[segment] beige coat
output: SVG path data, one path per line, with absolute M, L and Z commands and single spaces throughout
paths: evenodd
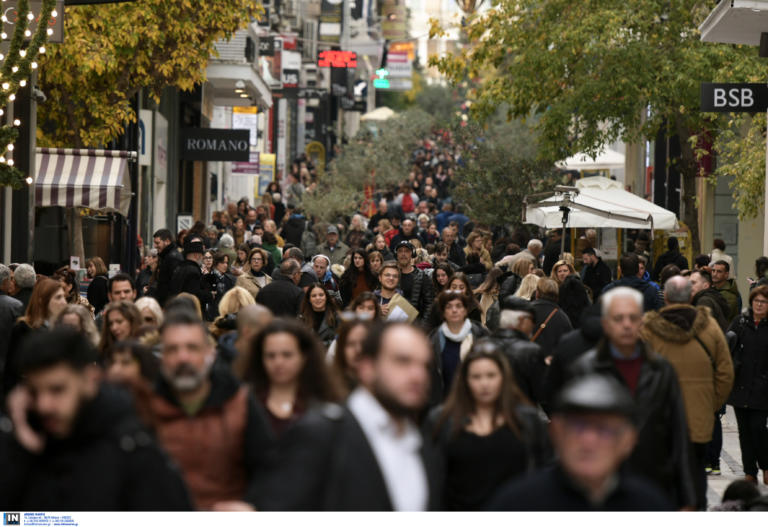
M 668 360 L 677 373 L 685 405 L 690 441 L 698 443 L 708 443 L 712 438 L 715 413 L 725 402 L 731 390 L 734 379 L 734 369 L 727 342 L 719 326 L 706 307 L 693 307 L 689 305 L 673 304 L 658 311 L 645 313 L 642 336 L 653 350 Z M 702 344 L 706 347 L 712 359 L 708 355 Z
M 237 277 L 236 286 L 244 287 L 253 297 L 255 299 L 261 289 L 256 278 L 250 272 L 249 266 L 247 264 L 243 269 L 243 274 Z M 266 282 L 263 284 L 265 285 L 269 284 L 272 280 L 270 276 L 265 275 Z

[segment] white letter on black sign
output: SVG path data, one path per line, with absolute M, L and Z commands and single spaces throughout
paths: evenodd
M 752 90 L 749 88 L 745 88 L 741 90 L 741 107 L 752 107 L 755 103 Z
M 725 90 L 721 88 L 714 88 L 714 107 L 723 107 L 727 104 L 725 96 Z

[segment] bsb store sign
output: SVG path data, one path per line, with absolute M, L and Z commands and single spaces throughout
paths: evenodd
M 249 161 L 250 147 L 250 130 L 210 129 L 188 128 L 181 131 L 181 157 L 185 160 L 216 161 L 228 161 L 245 162 Z

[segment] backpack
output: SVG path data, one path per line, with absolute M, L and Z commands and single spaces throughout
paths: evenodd
M 404 213 L 409 213 L 415 210 L 413 198 L 411 197 L 410 193 L 405 193 L 402 200 L 401 207 Z

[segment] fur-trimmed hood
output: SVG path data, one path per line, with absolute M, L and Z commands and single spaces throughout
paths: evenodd
M 645 313 L 643 332 L 651 332 L 665 340 L 678 343 L 686 343 L 705 330 L 709 323 L 709 309 L 703 306 L 695 307 L 685 304 L 673 304 L 663 308 L 659 311 Z

